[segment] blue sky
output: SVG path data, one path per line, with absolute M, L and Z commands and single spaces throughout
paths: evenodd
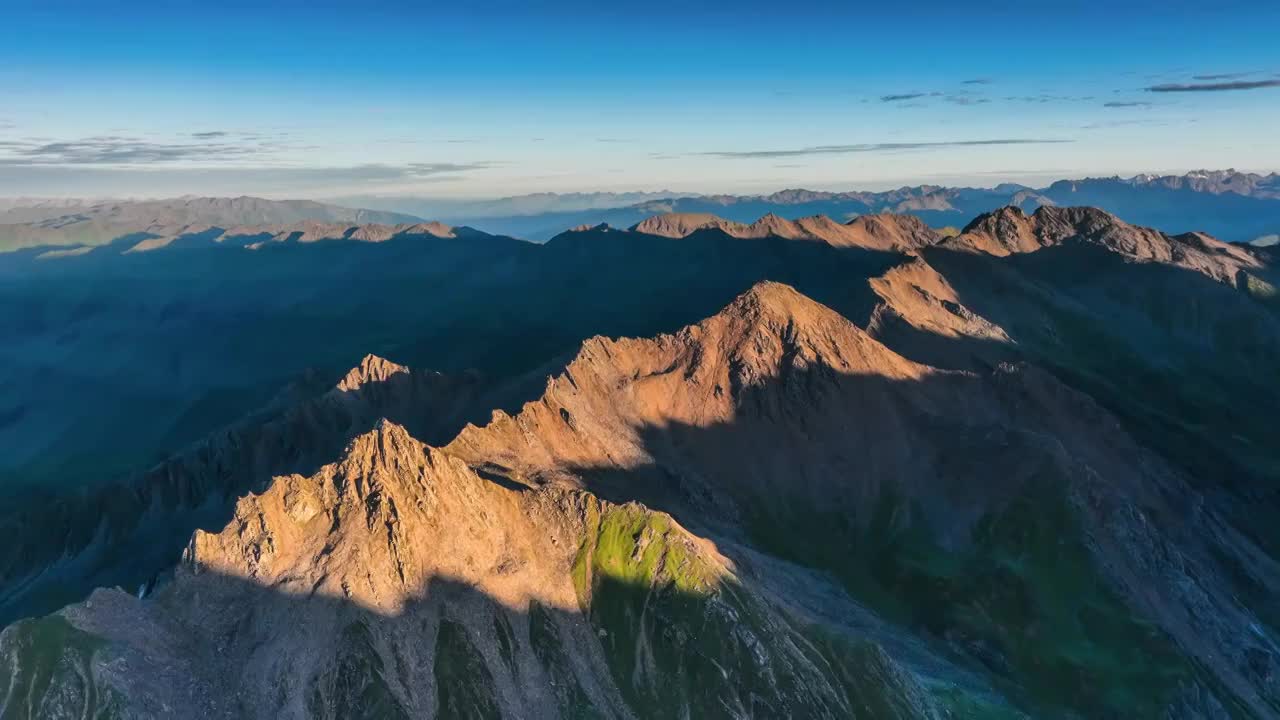
M 282 2 L 72 2 L 61 0 L 0 0 L 0 195 L 163 196 L 188 193 L 320 197 L 369 193 L 480 197 L 543 191 L 640 190 L 755 192 L 798 186 L 823 189 L 876 188 L 919 183 L 988 185 L 1075 176 L 1228 167 L 1279 171 L 1280 2 L 1139 1 L 835 3 L 793 2 L 496 2 Z

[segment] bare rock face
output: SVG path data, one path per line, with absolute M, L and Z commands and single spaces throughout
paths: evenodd
M 263 417 L 252 418 L 217 433 L 135 478 L 0 518 L 0 528 L 15 539 L 0 552 L 0 605 L 6 618 L 59 604 L 99 584 L 124 584 L 132 589 L 151 583 L 158 572 L 168 566 L 195 526 L 224 523 L 227 510 L 243 492 L 259 489 L 276 473 L 307 471 L 335 458 L 351 435 L 366 429 L 382 417 L 394 417 L 425 438 L 451 432 L 482 389 L 477 378 L 411 370 L 370 354 L 333 388 L 306 399 L 264 409 Z
M 738 223 L 703 213 L 670 213 L 651 217 L 632 227 L 633 232 L 670 238 L 684 238 L 701 231 L 718 231 L 730 236 L 745 239 L 778 238 L 824 242 L 836 247 L 849 247 L 873 250 L 905 252 L 920 247 L 935 244 L 941 239 L 920 220 L 912 216 L 886 214 L 861 216 L 844 225 L 821 215 L 791 221 L 770 213 L 749 224 Z
M 966 306 L 959 294 L 948 281 L 921 257 L 915 257 L 868 282 L 880 300 L 873 312 L 866 329 L 872 336 L 903 354 L 939 367 L 951 369 L 975 369 L 994 366 L 1017 357 L 1015 342 L 1005 329 Z
M 706 230 L 717 230 L 730 236 L 745 239 L 757 239 L 769 237 L 789 239 L 822 240 L 798 224 L 773 214 L 768 214 L 749 224 L 745 224 L 727 220 L 706 213 L 672 213 L 651 217 L 630 228 L 634 232 L 671 238 L 684 238 L 696 232 Z
M 711 228 L 720 229 L 733 234 L 746 226 L 728 221 L 711 214 L 701 213 L 668 213 L 647 218 L 631 228 L 634 232 L 671 238 L 683 238 L 699 230 Z
M 1264 265 L 1256 255 L 1244 247 L 1215 240 L 1199 232 L 1170 236 L 1152 229 L 1132 226 L 1106 212 L 1092 208 L 1078 207 L 1070 208 L 1043 206 L 1030 215 L 1015 207 L 1008 207 L 980 216 L 968 225 L 958 237 L 948 240 L 945 245 L 999 255 L 1031 252 L 1047 247 L 1072 243 L 1082 243 L 1100 246 L 1136 260 L 1164 263 L 1200 272 L 1216 280 L 1234 284 L 1239 272 L 1259 269 Z
M 908 251 L 937 244 L 941 241 L 941 237 L 921 220 L 911 215 L 887 214 L 862 215 L 844 225 L 856 240 L 842 244 L 871 249 L 877 249 L 897 251 Z

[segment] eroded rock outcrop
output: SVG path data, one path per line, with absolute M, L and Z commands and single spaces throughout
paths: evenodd
M 303 399 L 281 398 L 254 417 L 225 429 L 162 462 L 141 475 L 0 517 L 0 531 L 14 540 L 0 549 L 0 605 L 6 618 L 48 610 L 82 595 L 94 586 L 122 584 L 132 589 L 152 582 L 155 575 L 170 565 L 194 527 L 220 525 L 238 496 L 264 486 L 274 474 L 308 471 L 337 457 L 347 439 L 384 417 L 396 418 L 422 437 L 442 439 L 453 432 L 483 388 L 478 378 L 412 370 L 370 354 L 327 391 L 317 393 L 299 385 Z

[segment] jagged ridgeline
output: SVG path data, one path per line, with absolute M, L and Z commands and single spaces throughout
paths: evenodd
M 228 511 L 203 517 L 170 575 L 142 594 L 106 588 L 55 613 L 13 623 L 0 634 L 0 717 L 1007 718 L 1270 718 L 1280 712 L 1277 658 L 1276 482 L 1280 459 L 1266 415 L 1280 392 L 1267 370 L 1280 355 L 1280 317 L 1256 284 L 1275 282 L 1269 256 L 1196 235 L 1166 236 L 1092 210 L 1045 208 L 985 215 L 946 240 L 914 221 L 882 216 L 848 224 L 768 218 L 747 226 L 701 216 L 661 217 L 628 231 L 587 228 L 552 242 L 561 258 L 619 259 L 648 246 L 767 253 L 800 241 L 809 253 L 839 247 L 897 254 L 870 274 L 839 278 L 856 292 L 813 281 L 835 309 L 783 283 L 759 282 L 704 318 L 664 334 L 583 341 L 568 362 L 505 382 L 417 371 L 369 356 L 332 390 L 234 429 L 151 475 L 150 488 L 181 478 L 193 498 L 145 503 L 192 513 L 208 497 L 226 497 Z M 59 590 L 39 583 L 100 542 L 94 538 L 22 567 L 25 587 Z M 106 528 L 135 544 L 150 510 L 137 509 Z

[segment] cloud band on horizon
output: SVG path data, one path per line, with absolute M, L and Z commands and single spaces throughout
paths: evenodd
M 844 145 L 826 145 L 792 149 L 740 151 L 713 151 L 697 153 L 697 155 L 727 159 L 747 159 L 795 157 L 819 155 L 867 153 L 983 146 L 1050 144 L 1073 143 L 1071 139 L 1040 139 L 1007 138 L 995 139 L 905 143 L 871 143 Z
M 1172 92 L 1204 92 L 1237 91 L 1267 88 L 1280 87 L 1280 78 L 1271 80 L 1194 83 L 1170 83 L 1151 86 L 1144 88 L 1147 92 L 1167 93 Z

